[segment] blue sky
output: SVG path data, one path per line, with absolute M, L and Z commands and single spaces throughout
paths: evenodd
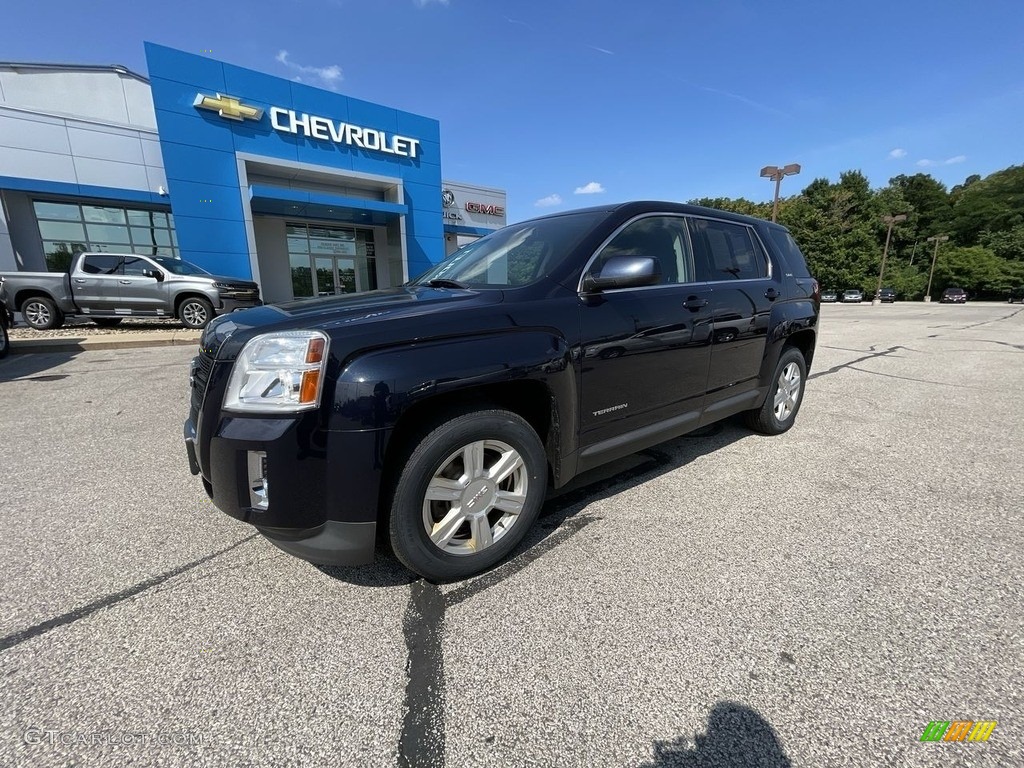
M 47 0 L 5 4 L 0 32 L 0 60 L 123 64 L 145 75 L 143 40 L 160 43 L 439 119 L 444 178 L 507 189 L 510 222 L 553 211 L 628 199 L 687 200 L 701 195 L 771 199 L 772 183 L 757 176 L 762 165 L 802 164 L 802 174 L 783 181 L 783 194 L 795 192 L 818 176 L 836 179 L 843 170 L 860 168 L 877 188 L 899 173 L 928 172 L 949 186 L 1024 161 L 1024 7 L 1018 0 L 861 2 L 732 0 L 543 1 L 531 0 L 182 0 Z

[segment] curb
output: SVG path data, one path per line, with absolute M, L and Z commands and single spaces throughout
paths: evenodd
M 187 332 L 159 332 L 148 336 L 137 334 L 121 337 L 110 335 L 88 337 L 45 338 L 34 340 L 9 340 L 12 354 L 71 352 L 169 346 L 182 346 L 199 344 L 200 332 Z

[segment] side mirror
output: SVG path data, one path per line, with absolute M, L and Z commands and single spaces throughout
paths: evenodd
M 582 287 L 584 292 L 596 292 L 609 289 L 637 287 L 652 285 L 658 283 L 661 277 L 660 262 L 653 258 L 644 256 L 613 256 L 602 267 L 599 275 L 588 275 L 583 279 Z
M 144 270 L 143 273 L 144 276 L 154 278 L 157 282 L 161 282 L 165 279 L 163 273 L 159 270 Z

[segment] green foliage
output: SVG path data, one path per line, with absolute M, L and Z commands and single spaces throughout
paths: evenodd
M 907 219 L 893 225 L 883 283 L 905 299 L 921 299 L 926 289 L 933 251 L 929 236 L 947 234 L 952 238 L 940 246 L 931 294 L 937 297 L 946 286 L 960 286 L 977 298 L 1005 298 L 1008 289 L 1024 283 L 1024 166 L 1014 166 L 985 177 L 973 175 L 947 192 L 945 185 L 924 173 L 894 176 L 886 187 L 874 191 L 861 171 L 846 171 L 835 183 L 826 178 L 813 179 L 800 193 L 780 200 L 778 220 L 791 231 L 807 258 L 810 269 L 824 289 L 860 288 L 870 295 L 875 291 L 888 229 L 885 215 L 905 214 Z M 691 203 L 767 219 L 771 219 L 772 203 L 728 198 L 702 198 Z
M 1018 225 L 1012 229 L 999 232 L 984 231 L 980 237 L 981 244 L 991 250 L 1001 258 L 1024 263 L 1024 225 Z
M 950 286 L 963 287 L 971 297 L 988 298 L 1004 298 L 1010 289 L 1020 282 L 1020 272 L 1017 265 L 1013 265 L 995 255 L 992 251 L 980 246 L 970 247 L 948 247 L 940 252 L 936 266 L 932 290 L 933 297 L 941 294 L 943 289 Z
M 957 242 L 962 245 L 971 245 L 979 242 L 983 232 L 997 233 L 1008 231 L 1024 224 L 1024 166 L 1012 166 L 964 187 L 959 194 L 953 207 L 952 229 Z

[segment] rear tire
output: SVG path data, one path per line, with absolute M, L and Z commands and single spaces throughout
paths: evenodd
M 745 413 L 745 421 L 751 429 L 766 435 L 778 435 L 791 428 L 801 405 L 807 376 L 806 359 L 797 347 L 787 346 L 783 350 L 772 378 L 768 394 L 762 407 Z
M 391 546 L 398 559 L 409 569 L 431 581 L 443 582 L 467 578 L 494 566 L 516 548 L 536 520 L 547 492 L 547 461 L 542 443 L 530 425 L 517 414 L 504 410 L 490 409 L 445 415 L 414 437 L 394 487 L 388 526 Z
M 36 330 L 47 330 L 62 327 L 64 320 L 63 313 L 59 310 L 54 302 L 50 298 L 42 296 L 33 296 L 23 302 L 20 311 L 27 325 Z
M 0 322 L 0 359 L 4 358 L 9 354 L 10 348 L 10 344 L 8 332 L 6 326 L 3 322 Z M 0 311 L 4 311 L 2 305 L 0 305 Z
M 117 326 L 122 322 L 122 318 L 93 318 L 92 320 L 97 327 L 104 328 L 112 328 Z

